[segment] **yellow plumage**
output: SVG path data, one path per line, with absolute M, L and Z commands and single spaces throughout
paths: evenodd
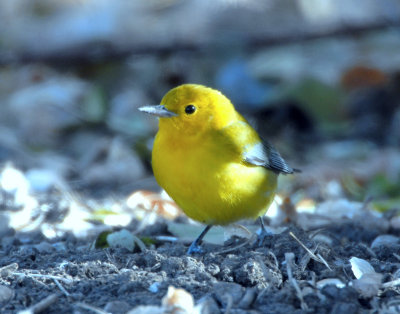
M 163 98 L 160 106 L 144 107 L 140 110 L 160 116 L 159 129 L 155 139 L 152 156 L 152 164 L 155 177 L 157 181 L 184 211 L 186 215 L 193 219 L 209 225 L 219 224 L 224 225 L 245 218 L 257 218 L 265 213 L 273 199 L 277 184 L 277 176 L 278 172 L 292 173 L 293 169 L 289 167 L 272 147 L 262 142 L 257 133 L 235 109 L 229 100 L 219 91 L 199 85 L 185 84 L 171 90 Z

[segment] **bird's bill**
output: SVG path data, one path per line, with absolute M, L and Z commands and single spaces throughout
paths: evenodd
M 177 114 L 173 112 L 168 110 L 164 105 L 156 105 L 154 106 L 147 106 L 139 107 L 138 110 L 146 113 L 154 115 L 160 117 L 172 117 L 177 116 Z

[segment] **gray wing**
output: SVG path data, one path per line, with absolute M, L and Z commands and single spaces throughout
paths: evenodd
M 262 166 L 275 172 L 276 173 L 291 174 L 295 172 L 300 172 L 300 170 L 290 167 L 285 161 L 274 147 L 267 142 L 263 142 L 255 145 L 244 154 L 244 161 L 250 164 L 258 166 Z

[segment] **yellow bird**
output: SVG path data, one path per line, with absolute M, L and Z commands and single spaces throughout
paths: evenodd
M 194 84 L 184 84 L 169 91 L 163 98 L 160 105 L 140 107 L 139 110 L 159 117 L 159 130 L 156 136 L 152 153 L 152 165 L 155 177 L 158 182 L 190 218 L 208 225 L 189 248 L 188 254 L 202 252 L 200 245 L 204 236 L 213 225 L 226 225 L 241 219 L 255 219 L 265 214 L 274 197 L 277 185 L 277 177 L 279 173 L 290 174 L 297 170 L 288 166 L 281 156 L 270 144 L 261 140 L 258 134 L 242 116 L 235 109 L 230 100 L 217 90 Z M 265 238 L 266 232 L 261 218 L 261 239 Z

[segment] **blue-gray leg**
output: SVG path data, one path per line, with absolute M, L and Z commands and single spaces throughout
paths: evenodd
M 201 245 L 202 240 L 208 231 L 211 229 L 212 225 L 207 225 L 203 231 L 201 233 L 192 243 L 189 248 L 187 252 L 188 255 L 191 255 L 197 253 L 203 253 L 203 251 L 200 245 Z
M 261 227 L 261 230 L 259 235 L 258 236 L 258 245 L 261 246 L 266 238 L 270 236 L 271 234 L 265 228 L 264 222 L 262 217 L 260 215 L 259 219 Z

